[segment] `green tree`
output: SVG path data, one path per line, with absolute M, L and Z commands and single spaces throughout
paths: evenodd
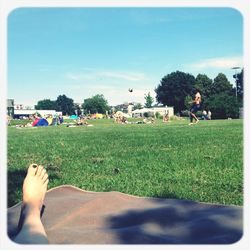
M 89 111 L 92 114 L 96 113 L 100 113 L 105 114 L 107 110 L 109 110 L 108 102 L 107 101 L 102 94 L 98 94 L 90 98 L 85 99 L 83 104 L 82 106 L 84 110 L 88 113 Z
M 80 105 L 79 105 L 75 103 L 74 104 L 74 113 L 79 116 L 80 115 L 82 114 L 81 108 Z
M 226 93 L 230 95 L 232 95 L 233 91 L 233 87 L 231 83 L 228 80 L 225 74 L 221 73 L 219 73 L 215 78 L 211 86 L 211 90 L 210 95 L 212 95 L 220 93 Z
M 185 108 L 189 110 L 190 108 L 191 103 L 190 105 L 191 101 L 192 103 L 193 97 L 192 99 L 191 95 L 187 95 L 185 98 L 184 102 L 185 106 Z
M 203 74 L 198 74 L 195 80 L 195 82 L 194 87 L 200 90 L 203 99 L 207 99 L 211 94 L 211 89 L 213 81 L 213 80 L 208 77 L 207 75 Z
M 150 94 L 150 92 L 147 92 L 149 93 L 144 95 L 145 102 L 144 106 L 147 108 L 151 108 L 153 103 L 154 99 Z
M 175 112 L 180 112 L 185 109 L 185 97 L 189 95 L 193 91 L 195 82 L 195 78 L 193 75 L 186 73 L 178 71 L 169 74 L 163 77 L 160 83 L 156 89 L 155 88 L 156 95 L 156 99 L 158 102 L 164 104 L 162 105 L 174 106 Z
M 226 76 L 222 73 L 219 73 L 215 78 L 211 86 L 211 90 L 208 98 L 203 99 L 203 108 L 211 110 L 213 118 L 218 119 L 224 119 L 229 117 L 234 118 L 238 118 L 239 114 L 239 104 L 237 101 L 235 94 L 235 90 L 234 90 L 232 85 L 228 80 Z
M 240 107 L 241 106 L 243 105 L 243 101 L 244 85 L 244 70 L 242 69 L 240 73 L 236 74 L 233 75 L 233 76 L 235 79 L 236 84 L 237 88 L 237 99 L 239 103 Z M 233 90 L 236 91 L 236 89 Z
M 229 95 L 225 92 L 223 93 L 219 93 L 214 95 L 209 98 L 208 105 L 212 113 L 212 117 L 215 119 L 226 119 L 230 117 L 231 118 L 238 118 L 239 114 L 239 107 L 236 99 L 235 96 Z
M 37 102 L 37 105 L 35 105 L 35 109 L 40 110 L 56 110 L 57 107 L 56 102 L 49 99 L 43 99 L 45 100 L 41 100 Z
M 57 106 L 57 111 L 61 111 L 63 115 L 69 115 L 74 114 L 74 103 L 73 99 L 69 98 L 65 95 L 59 95 L 57 98 L 56 102 Z
M 143 107 L 141 103 L 136 103 L 135 105 L 134 103 L 133 110 L 139 109 L 142 109 Z

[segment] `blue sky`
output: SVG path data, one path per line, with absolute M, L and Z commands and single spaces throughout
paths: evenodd
M 231 67 L 238 66 L 243 67 L 243 20 L 241 14 L 236 10 L 228 8 L 133 8 L 23 8 L 17 9 L 8 16 L 8 98 L 14 98 L 16 103 L 27 105 L 34 105 L 39 100 L 47 98 L 54 100 L 61 94 L 65 94 L 76 102 L 80 102 L 96 94 L 103 94 L 111 105 L 132 101 L 144 103 L 144 95 L 149 92 L 155 97 L 154 90 L 159 84 L 162 77 L 174 71 L 178 70 L 193 74 L 195 76 L 200 73 L 206 74 L 212 79 L 217 76 L 220 72 L 224 73 L 233 85 L 232 71 Z M 128 92 L 128 88 L 134 88 L 134 93 Z

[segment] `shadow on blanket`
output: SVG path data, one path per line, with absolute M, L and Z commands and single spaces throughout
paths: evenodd
M 202 203 L 185 200 L 173 199 L 147 198 L 142 198 L 117 192 L 89 192 L 70 186 L 61 186 L 48 191 L 44 202 L 46 207 L 42 220 L 49 239 L 50 243 L 55 244 L 230 244 L 239 240 L 242 235 L 242 207 L 236 206 L 226 206 Z M 21 202 L 15 206 L 8 209 L 8 232 L 10 239 L 16 234 L 18 219 L 21 207 Z
M 174 202 L 171 202 L 173 207 L 164 206 L 157 208 L 135 211 L 129 211 L 122 215 L 114 216 L 110 218 L 110 227 L 117 230 L 116 231 L 121 243 L 130 244 L 144 244 L 145 242 L 149 244 L 227 244 L 236 242 L 241 238 L 242 234 L 241 226 L 239 222 L 240 218 L 238 209 L 232 208 L 207 208 L 203 207 L 202 209 L 191 203 L 191 204 L 186 203 L 182 209 L 183 211 L 179 210 L 180 202 L 176 202 L 176 209 Z

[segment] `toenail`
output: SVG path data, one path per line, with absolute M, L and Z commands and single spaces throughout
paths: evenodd
M 33 164 L 32 167 L 35 168 L 38 166 L 35 164 Z

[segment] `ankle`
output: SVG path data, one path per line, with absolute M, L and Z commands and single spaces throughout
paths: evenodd
M 36 216 L 40 217 L 40 211 L 41 213 L 39 206 L 36 205 L 31 203 L 27 203 L 23 202 L 22 207 L 22 213 L 26 216 L 31 216 L 29 215 Z

